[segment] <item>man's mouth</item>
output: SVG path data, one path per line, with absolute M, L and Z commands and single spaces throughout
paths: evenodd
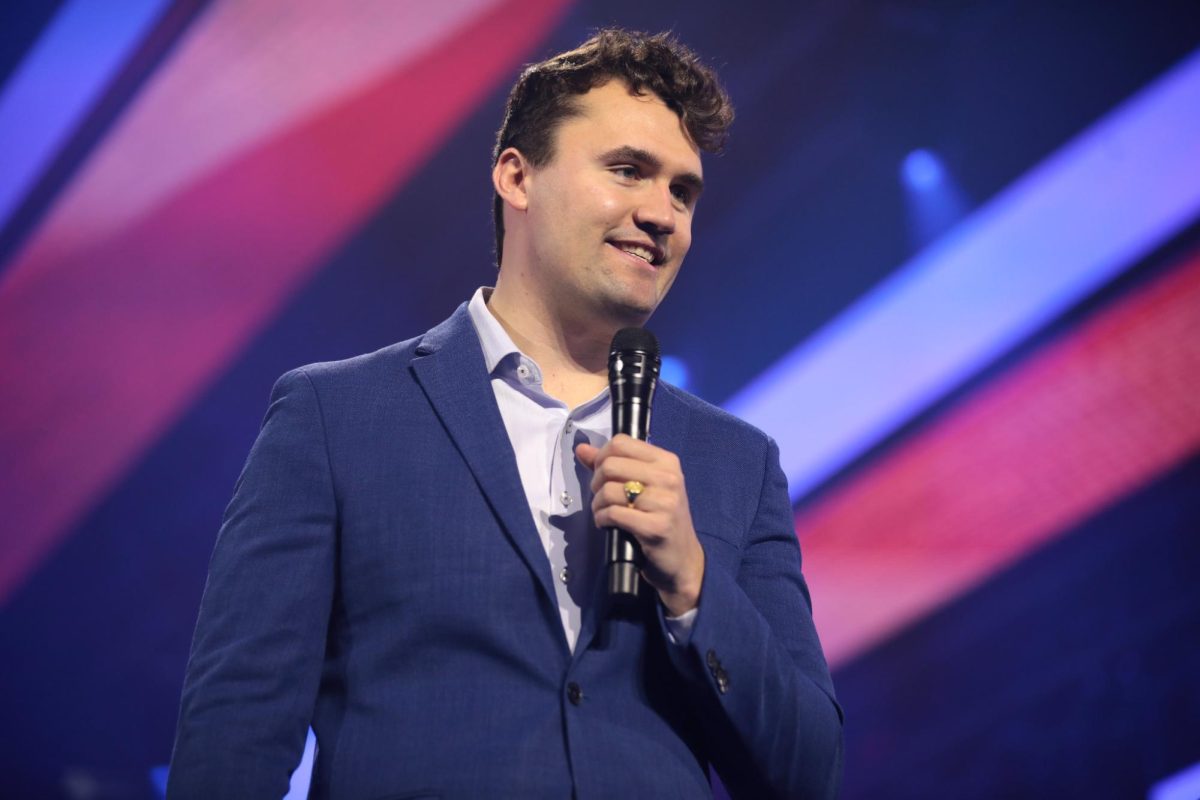
M 653 245 L 641 243 L 622 241 L 613 241 L 608 243 L 626 253 L 641 259 L 651 265 L 658 266 L 663 263 L 664 257 L 663 251 Z

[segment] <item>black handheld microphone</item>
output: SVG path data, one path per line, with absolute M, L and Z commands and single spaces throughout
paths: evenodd
M 631 327 L 618 330 L 612 341 L 608 364 L 612 409 L 612 435 L 622 433 L 643 441 L 648 438 L 652 398 L 660 370 L 660 354 L 658 342 L 652 333 L 642 328 Z M 639 585 L 639 572 L 644 563 L 644 556 L 634 536 L 618 528 L 610 527 L 606 533 L 607 588 L 609 597 L 629 598 L 637 596 Z

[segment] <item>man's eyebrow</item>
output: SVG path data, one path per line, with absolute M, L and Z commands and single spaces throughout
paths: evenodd
M 603 161 L 628 161 L 642 164 L 655 170 L 661 170 L 663 166 L 662 160 L 652 153 L 643 149 L 628 145 L 624 145 L 603 153 L 599 159 Z M 675 178 L 676 181 L 689 187 L 696 196 L 702 193 L 704 186 L 704 182 L 700 175 L 692 172 L 685 172 Z

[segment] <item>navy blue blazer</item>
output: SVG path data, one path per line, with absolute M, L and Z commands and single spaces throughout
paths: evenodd
M 787 491 L 775 444 L 760 431 L 678 389 L 660 383 L 655 397 L 651 441 L 681 457 L 694 523 L 708 559 L 698 613 L 687 645 L 668 642 L 660 608 L 650 591 L 631 616 L 602 616 L 600 580 L 573 654 L 567 646 L 546 557 L 528 505 L 465 303 L 451 318 L 421 337 L 357 358 L 296 369 L 280 379 L 217 538 L 186 675 L 168 790 L 169 798 L 278 798 L 285 793 L 311 723 L 319 742 L 311 796 L 321 798 L 710 798 L 706 768 L 711 763 L 735 797 L 830 797 L 836 793 L 841 767 L 841 714 L 812 621 Z

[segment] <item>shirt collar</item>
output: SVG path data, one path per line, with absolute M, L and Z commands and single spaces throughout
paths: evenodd
M 479 338 L 488 374 L 494 374 L 498 365 L 507 357 L 514 354 L 519 357 L 523 355 L 512 339 L 487 306 L 492 291 L 491 287 L 479 287 L 468 304 L 468 312 Z
M 561 405 L 559 401 L 549 397 L 541 389 L 541 370 L 534 360 L 522 353 L 487 305 L 493 289 L 489 287 L 479 287 L 468 304 L 468 312 L 478 336 L 488 374 L 518 388 L 542 402 Z M 604 389 L 591 400 L 578 407 L 574 413 L 582 417 L 593 414 L 605 408 L 611 399 L 608 390 Z

